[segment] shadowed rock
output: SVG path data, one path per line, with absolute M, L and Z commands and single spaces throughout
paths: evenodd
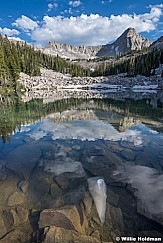
M 29 145 L 23 145 L 13 150 L 8 154 L 6 158 L 7 162 L 7 168 L 11 169 L 13 171 L 17 174 L 21 176 L 23 176 L 28 179 L 30 173 L 35 166 L 41 154 L 41 150 L 36 146 L 33 144 Z
M 44 228 L 48 226 L 52 226 L 61 227 L 67 230 L 75 230 L 75 229 L 71 221 L 62 213 L 49 209 L 50 210 L 45 210 L 40 214 L 39 227 L 40 228 Z

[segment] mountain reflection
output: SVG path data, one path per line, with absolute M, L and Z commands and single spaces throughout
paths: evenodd
M 49 99 L 46 90 L 39 99 L 32 99 L 36 94 L 30 97 L 26 103 L 17 98 L 13 97 L 7 98 L 9 97 L 4 98 L 0 110 L 0 136 L 3 141 L 10 140 L 14 133 L 22 130 L 22 125 L 27 125 L 46 118 L 52 119 L 54 123 L 58 123 L 75 120 L 85 120 L 100 121 L 98 130 L 102 132 L 99 138 L 103 138 L 102 131 L 104 124 L 109 123 L 112 128 L 114 133 L 118 132 L 125 132 L 129 128 L 142 123 L 150 127 L 154 130 L 160 132 L 162 131 L 162 102 L 160 94 L 148 94 L 145 98 L 139 94 L 140 98 L 131 96 L 124 97 L 127 95 L 125 94 L 116 94 L 116 100 L 113 94 L 99 94 L 91 96 L 88 91 L 80 93 L 75 93 L 71 91 L 65 94 L 65 90 L 61 96 L 61 91 L 58 91 L 58 96 L 55 91 L 55 96 L 49 93 Z M 36 137 L 43 137 L 45 132 L 39 132 L 35 131 Z M 46 102 L 44 101 L 46 96 Z M 86 125 L 92 125 L 91 123 Z M 79 130 L 78 124 L 77 129 Z

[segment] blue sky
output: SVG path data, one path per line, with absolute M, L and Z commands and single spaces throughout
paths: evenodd
M 129 27 L 134 27 L 138 33 L 155 41 L 159 36 L 163 35 L 163 6 L 162 1 L 156 0 L 138 0 L 136 1 L 130 0 L 74 0 L 16 0 L 0 0 L 0 32 L 4 35 L 6 34 L 11 37 L 24 40 L 37 45 L 38 46 L 45 46 L 48 42 L 53 40 L 65 43 L 78 45 L 82 44 L 91 45 L 96 45 L 109 43 L 114 41 L 123 31 Z

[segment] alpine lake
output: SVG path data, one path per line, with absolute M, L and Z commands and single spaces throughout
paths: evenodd
M 137 237 L 153 237 L 153 242 L 163 238 L 163 95 L 162 91 L 126 92 L 78 91 L 68 90 L 58 91 L 54 90 L 48 91 L 44 90 L 25 94 L 21 97 L 13 96 L 1 97 L 0 114 L 0 242 L 12 243 L 19 242 L 78 242 L 82 243 L 111 242 L 116 242 L 122 239 L 116 237 L 131 237 L 129 242 L 144 242 Z M 95 204 L 89 191 L 87 178 L 102 177 L 106 184 L 106 189 L 107 198 L 98 198 L 106 203 L 105 222 L 101 223 Z

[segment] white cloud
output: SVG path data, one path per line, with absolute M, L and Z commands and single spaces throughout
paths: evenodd
M 26 42 L 25 41 L 18 37 L 8 37 L 8 39 L 16 41 Z
M 36 28 L 32 33 L 32 38 L 39 46 L 43 46 L 49 42 L 54 40 L 59 42 L 72 44 L 77 45 L 83 44 L 90 45 L 96 45 L 105 44 L 113 41 L 122 34 L 123 31 L 130 27 L 135 28 L 137 32 L 149 32 L 156 29 L 158 23 L 162 14 L 162 5 L 157 6 L 150 6 L 150 11 L 146 13 L 142 14 L 134 14 L 130 15 L 128 14 L 116 15 L 118 16 L 112 15 L 109 17 L 104 17 L 97 14 L 93 14 L 89 15 L 82 14 L 82 16 L 65 18 L 60 16 L 54 17 L 44 16 L 43 20 L 42 25 Z
M 53 8 L 53 4 L 51 3 L 49 3 L 48 6 L 48 11 L 49 11 Z
M 101 4 L 105 4 L 113 2 L 111 1 L 113 0 L 109 0 L 107 1 L 101 1 Z
M 70 9 L 63 10 L 65 11 L 60 14 L 62 14 L 66 13 L 73 14 L 73 12 L 72 8 L 68 8 Z
M 38 21 L 34 21 L 26 16 L 23 15 L 15 21 L 12 25 L 24 30 L 39 47 L 44 46 L 50 41 L 55 41 L 77 45 L 100 45 L 112 42 L 124 32 L 127 28 L 131 27 L 135 28 L 138 33 L 143 32 L 149 32 L 156 29 L 162 15 L 163 4 L 151 6 L 149 6 L 147 12 L 143 14 L 132 14 L 112 15 L 109 17 L 100 16 L 99 14 L 89 14 L 91 15 L 82 14 L 81 16 L 73 17 L 74 16 L 69 17 L 53 16 L 55 17 L 45 16 L 43 17 L 43 21 L 39 22 Z M 56 3 L 52 4 L 50 3 L 48 4 L 49 10 L 59 4 Z M 72 4 L 81 1 L 70 1 L 69 4 Z M 15 34 L 19 33 L 16 29 L 11 31 L 17 31 Z
M 77 1 L 70 1 L 69 4 L 70 5 L 73 7 L 77 7 L 81 5 L 81 1 L 79 0 Z
M 48 12 L 52 10 L 53 8 L 57 8 L 58 7 L 58 3 L 52 3 L 54 4 L 50 3 L 48 5 Z
M 36 21 L 34 21 L 26 16 L 23 15 L 15 21 L 12 25 L 24 30 L 34 30 L 37 26 L 38 28 L 38 25 Z
M 21 33 L 15 29 L 3 28 L 0 27 L 0 33 L 3 35 L 11 36 L 15 35 L 19 35 Z
M 155 5 L 149 5 L 148 8 L 156 7 L 159 8 L 163 8 L 163 4 L 157 4 Z

